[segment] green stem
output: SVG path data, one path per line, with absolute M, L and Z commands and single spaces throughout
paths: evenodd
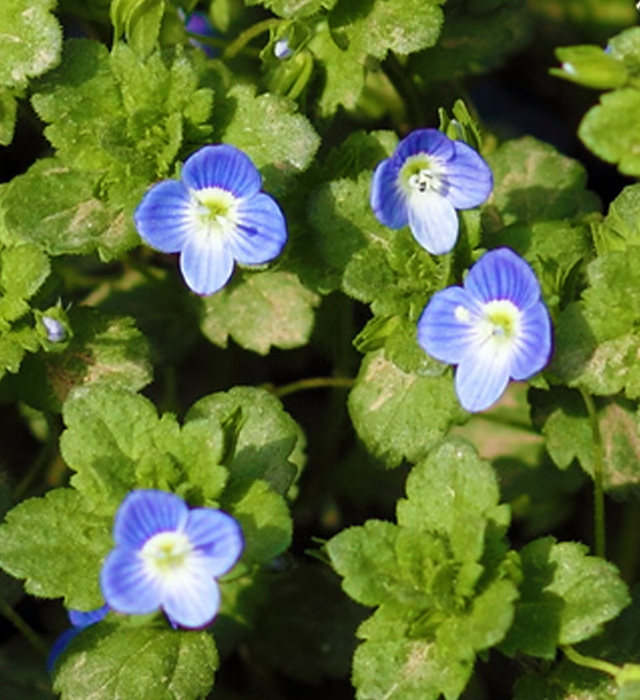
M 48 648 L 41 638 L 4 599 L 0 596 L 0 614 L 12 624 L 39 653 L 46 657 L 48 654 Z
M 355 384 L 355 380 L 351 378 L 337 377 L 320 377 L 316 378 L 304 379 L 280 387 L 272 389 L 272 393 L 279 398 L 301 391 L 312 389 L 332 387 L 352 388 Z
M 563 646 L 562 650 L 566 657 L 573 663 L 580 666 L 605 673 L 614 677 L 617 677 L 621 669 L 615 665 L 600 659 L 585 656 L 576 651 L 572 646 Z
M 587 391 L 580 387 L 580 391 L 589 416 L 592 432 L 594 449 L 593 454 L 594 503 L 595 555 L 605 558 L 605 514 L 604 491 L 604 470 L 602 440 L 596 407 L 593 398 Z
M 233 58 L 253 39 L 282 21 L 278 19 L 267 19 L 250 27 L 239 35 L 232 43 L 228 45 L 223 54 L 223 59 L 228 60 Z

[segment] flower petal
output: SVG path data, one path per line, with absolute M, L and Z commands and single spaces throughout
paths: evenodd
M 161 603 L 161 582 L 159 578 L 150 574 L 148 567 L 136 551 L 117 546 L 107 557 L 103 565 L 100 576 L 100 583 L 103 596 L 110 608 L 118 612 L 128 614 L 148 614 L 158 609 Z
M 466 290 L 458 286 L 453 286 L 434 294 L 424 310 L 418 322 L 418 342 L 427 353 L 438 360 L 451 364 L 457 364 L 469 355 L 473 355 L 478 347 L 477 330 L 477 321 L 481 314 L 481 310 Z
M 167 180 L 156 184 L 147 191 L 134 213 L 134 220 L 136 228 L 139 234 L 146 243 L 157 250 L 166 253 L 174 253 L 179 251 L 193 228 L 191 213 L 190 196 L 188 191 L 181 182 L 173 180 Z
M 543 369 L 550 359 L 552 347 L 552 327 L 548 312 L 543 302 L 539 302 L 522 314 L 520 330 L 518 337 L 514 339 L 514 349 L 511 370 L 511 377 L 516 380 L 524 380 L 531 377 Z
M 58 636 L 52 645 L 47 660 L 47 668 L 50 673 L 52 673 L 56 663 L 61 654 L 64 652 L 74 638 L 82 632 L 82 628 L 78 627 L 71 627 Z
M 445 179 L 449 187 L 446 194 L 447 198 L 456 209 L 466 209 L 475 207 L 483 203 L 490 196 L 493 186 L 493 177 L 491 169 L 479 153 L 462 141 L 454 141 L 455 155 L 446 165 Z
M 409 225 L 414 236 L 420 245 L 433 254 L 438 255 L 450 252 L 457 242 L 459 224 L 456 211 L 449 201 L 441 195 L 435 192 L 428 190 L 424 192 L 416 192 L 410 196 L 408 207 Z
M 248 265 L 265 263 L 272 260 L 279 255 L 287 241 L 287 229 L 285 219 L 278 205 L 272 197 L 265 193 L 258 193 L 256 196 L 238 201 L 237 209 L 237 230 L 226 238 L 232 255 L 238 263 Z
M 488 408 L 498 400 L 507 387 L 510 377 L 511 357 L 510 348 L 505 346 L 498 352 L 495 343 L 487 342 L 477 347 L 475 353 L 466 357 L 458 366 L 455 377 L 455 390 L 462 407 L 466 410 L 472 412 L 482 411 Z
M 464 282 L 464 287 L 477 299 L 484 302 L 495 300 L 509 300 L 519 309 L 523 311 L 538 302 L 540 298 L 540 287 L 537 279 L 533 271 L 526 261 L 508 248 L 498 248 L 483 255 L 480 259 L 471 269 Z
M 399 181 L 400 169 L 403 162 L 397 158 L 388 158 L 378 164 L 373 175 L 370 194 L 370 205 L 378 221 L 388 227 L 395 230 L 408 224 L 407 196 L 402 189 Z
M 198 508 L 191 511 L 185 532 L 191 543 L 201 556 L 206 559 L 206 570 L 211 577 L 218 577 L 228 572 L 236 563 L 240 557 L 244 548 L 244 539 L 240 525 L 233 517 L 222 511 L 204 508 Z
M 68 610 L 68 616 L 70 621 L 73 626 L 83 629 L 104 619 L 109 612 L 109 608 L 106 604 L 99 608 L 85 612 L 74 610 Z
M 218 585 L 213 578 L 208 575 L 205 563 L 193 557 L 188 567 L 178 575 L 172 577 L 164 583 L 162 598 L 162 605 L 172 625 L 190 628 L 202 628 L 211 622 L 217 614 L 220 604 L 220 593 Z
M 204 146 L 185 161 L 181 175 L 182 180 L 187 188 L 198 190 L 214 187 L 225 189 L 238 197 L 250 197 L 259 191 L 262 183 L 261 175 L 249 157 L 243 152 L 232 145 L 224 144 Z
M 180 268 L 187 284 L 195 293 L 202 295 L 210 295 L 222 289 L 228 282 L 233 272 L 234 260 L 227 238 L 223 235 L 209 235 L 205 232 L 191 237 L 186 241 L 180 257 Z
M 422 153 L 437 157 L 442 160 L 446 161 L 453 157 L 455 153 L 454 142 L 437 129 L 431 128 L 415 130 L 401 140 L 393 155 L 402 160 L 402 164 L 410 156 Z
M 157 490 L 147 489 L 131 491 L 123 501 L 115 517 L 114 532 L 115 543 L 131 549 L 140 549 L 150 537 L 160 532 L 183 529 L 188 517 L 188 509 L 184 501 L 179 497 L 173 494 Z

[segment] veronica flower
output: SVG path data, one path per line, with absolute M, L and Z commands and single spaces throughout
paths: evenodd
M 241 529 L 236 520 L 222 511 L 208 508 L 195 508 L 190 510 L 184 501 L 176 495 L 156 490 L 134 490 L 126 497 L 116 514 L 114 528 L 115 549 L 106 557 L 100 579 L 103 596 L 112 610 L 126 614 L 148 614 L 162 608 L 174 627 L 200 628 L 210 623 L 217 614 L 220 604 L 220 592 L 216 579 L 226 573 L 235 565 L 243 550 L 244 544 Z
M 544 368 L 550 358 L 552 346 L 552 334 L 549 314 L 541 298 L 540 286 L 532 269 L 521 257 L 508 248 L 500 248 L 487 253 L 472 267 L 461 286 L 452 286 L 434 294 L 424 310 L 418 323 L 418 341 L 425 351 L 440 361 L 457 365 L 455 377 L 455 389 L 461 404 L 469 412 L 481 411 L 489 407 L 500 398 L 510 379 L 526 380 Z
M 212 38 L 221 36 L 219 32 L 214 29 L 207 15 L 203 12 L 195 11 L 188 16 L 185 21 L 185 28 L 188 33 L 198 35 L 204 38 Z M 190 43 L 194 46 L 202 50 L 211 58 L 220 54 L 219 50 L 205 43 L 201 42 L 194 38 L 190 38 Z
M 436 129 L 418 129 L 400 141 L 393 155 L 379 163 L 373 174 L 370 202 L 375 215 L 382 224 L 392 229 L 400 229 L 408 224 L 413 235 L 420 245 L 433 254 L 443 254 L 452 250 L 457 240 L 459 224 L 456 210 L 476 207 L 487 199 L 493 187 L 493 178 L 489 166 L 475 150 L 462 141 L 452 140 Z
M 103 607 L 91 611 L 85 612 L 74 610 L 68 610 L 68 616 L 72 626 L 61 634 L 54 642 L 51 648 L 47 661 L 47 667 L 50 673 L 53 671 L 56 661 L 75 637 L 88 627 L 101 621 L 107 614 L 110 608 L 106 605 L 101 606 Z
M 260 174 L 247 155 L 232 145 L 204 146 L 185 161 L 180 180 L 168 180 L 157 183 L 145 194 L 133 215 L 139 235 L 152 247 L 164 253 L 180 253 L 180 268 L 188 286 L 197 294 L 208 295 L 221 289 L 231 277 L 235 262 L 245 265 L 260 265 L 272 260 L 282 251 L 287 239 L 286 223 L 280 208 L 272 197 L 260 190 L 262 182 Z

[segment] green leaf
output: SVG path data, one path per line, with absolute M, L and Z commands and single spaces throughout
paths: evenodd
M 562 63 L 561 69 L 551 69 L 551 74 L 591 88 L 607 90 L 621 87 L 627 82 L 628 76 L 624 62 L 605 52 L 600 46 L 590 45 L 580 45 L 560 48 L 556 49 L 556 56 Z
M 383 60 L 389 50 L 401 55 L 409 54 L 435 44 L 439 36 L 443 20 L 443 14 L 440 6 L 445 0 L 391 0 L 369 3 L 367 7 L 342 0 L 330 15 L 330 27 L 336 34 L 344 36 L 350 51 L 356 55 L 370 55 Z
M 594 453 L 594 441 L 591 424 L 582 398 L 578 392 L 555 387 L 551 394 L 541 394 L 536 404 L 537 410 L 544 421 L 542 431 L 545 436 L 547 450 L 559 468 L 566 469 L 576 458 L 587 473 L 593 477 Z M 637 489 L 640 484 L 640 449 L 637 438 L 640 427 L 636 405 L 621 398 L 599 400 L 596 404 L 602 449 L 604 458 L 604 489 L 622 496 L 630 488 Z
M 366 356 L 359 372 L 356 385 L 349 396 L 349 412 L 359 436 L 373 455 L 383 460 L 389 468 L 398 466 L 403 459 L 415 462 L 424 457 L 445 435 L 452 424 L 463 421 L 467 414 L 460 406 L 456 397 L 450 375 L 434 376 L 420 376 L 405 373 L 384 357 L 383 352 L 379 351 Z
M 146 339 L 135 326 L 132 319 L 114 316 L 86 307 L 76 307 L 69 310 L 68 323 L 73 336 L 59 352 L 49 352 L 29 357 L 19 376 L 12 381 L 13 391 L 35 407 L 58 412 L 70 392 L 77 387 L 87 387 L 95 385 L 109 385 L 112 389 L 140 390 L 152 380 L 151 350 Z
M 224 496 L 222 506 L 225 510 L 229 510 L 240 523 L 245 540 L 245 548 L 243 554 L 243 562 L 266 563 L 285 551 L 291 543 L 293 525 L 287 504 L 284 498 L 263 480 L 237 479 L 231 483 Z
M 197 700 L 206 696 L 213 685 L 213 675 L 219 664 L 217 651 L 211 635 L 200 631 L 180 631 L 150 626 L 125 626 L 106 621 L 86 629 L 74 640 L 56 668 L 54 688 L 66 700 L 86 700 L 89 696 L 95 700 L 117 700 L 125 687 L 128 700 L 148 700 L 152 698 L 159 700 Z
M 365 58 L 353 51 L 349 51 L 340 46 L 336 42 L 327 22 L 323 22 L 318 27 L 308 46 L 318 60 L 322 78 L 322 93 L 318 102 L 319 111 L 322 117 L 329 117 L 335 113 L 339 106 L 343 106 L 346 110 L 354 110 L 365 85 Z
M 296 103 L 289 99 L 268 93 L 256 96 L 254 88 L 244 85 L 238 85 L 231 89 L 217 112 L 218 120 L 229 124 L 219 136 L 220 140 L 232 144 L 246 152 L 263 175 L 265 189 L 278 197 L 290 188 L 296 176 L 303 172 L 310 164 L 320 144 L 320 138 L 306 117 L 297 112 Z
M 47 598 L 63 597 L 66 607 L 83 610 L 95 609 L 103 604 L 98 582 L 102 560 L 112 546 L 111 531 L 111 519 L 100 516 L 90 510 L 81 495 L 70 489 L 55 489 L 42 498 L 31 498 L 21 503 L 8 513 L 4 524 L 0 525 L 0 565 L 9 573 L 17 578 L 25 579 L 25 590 L 34 595 Z
M 577 218 L 599 209 L 599 201 L 595 194 L 586 189 L 587 175 L 585 168 L 578 162 L 561 155 L 551 146 L 529 137 L 506 142 L 487 158 L 493 172 L 495 185 L 490 205 L 485 206 L 487 224 L 491 225 L 493 217 L 495 230 L 516 223 L 533 223 L 539 221 L 554 221 L 570 218 Z
M 616 165 L 623 175 L 640 176 L 640 128 L 635 117 L 640 107 L 640 91 L 632 86 L 603 94 L 600 98 L 600 104 L 592 108 L 584 117 L 579 127 L 578 134 L 583 143 L 596 155 L 606 161 Z
M 3 0 L 0 6 L 0 54 L 3 58 L 0 62 L 0 86 L 5 85 L 18 88 L 26 86 L 29 79 L 41 75 L 56 65 L 60 58 L 62 43 L 62 31 L 60 25 L 51 12 L 57 5 L 56 0 L 32 0 L 26 8 L 23 0 Z
M 272 346 L 284 349 L 299 347 L 307 343 L 311 334 L 315 318 L 314 308 L 319 302 L 319 297 L 301 284 L 294 274 L 283 271 L 267 271 L 259 273 L 248 273 L 218 293 L 202 300 L 203 314 L 201 325 L 203 333 L 214 343 L 226 348 L 230 335 L 240 346 L 263 355 L 267 354 Z
M 447 441 L 431 452 L 426 460 L 416 465 L 408 477 L 406 486 L 407 498 L 398 502 L 397 515 L 399 525 L 444 534 L 450 539 L 452 550 L 458 561 L 477 561 L 481 556 L 484 546 L 484 529 L 486 520 L 492 520 L 505 531 L 509 523 L 509 512 L 507 507 L 499 504 L 500 494 L 495 474 L 490 464 L 480 459 L 475 449 L 461 439 Z
M 551 537 L 535 540 L 521 550 L 523 577 L 521 598 L 516 607 L 516 617 L 512 628 L 501 646 L 502 651 L 511 655 L 520 652 L 533 656 L 550 659 L 554 658 L 559 645 L 575 644 L 597 635 L 604 623 L 616 617 L 630 601 L 628 590 L 614 566 L 600 558 L 588 555 L 586 546 L 576 543 L 556 543 Z
M 50 273 L 50 264 L 48 256 L 39 248 L 31 244 L 23 244 L 0 250 L 0 289 L 2 293 L 0 300 L 0 323 L 4 321 L 9 322 L 15 321 L 28 312 L 29 308 L 27 301 L 40 289 Z
M 605 219 L 600 222 L 594 222 L 592 226 L 594 241 L 599 255 L 615 250 L 626 250 L 628 246 L 640 246 L 640 184 L 626 186 L 610 205 Z
M 267 391 L 252 387 L 235 387 L 228 392 L 210 395 L 196 402 L 186 414 L 186 426 L 195 421 L 225 426 L 231 442 L 227 463 L 232 480 L 263 479 L 278 493 L 285 495 L 304 463 L 304 436 L 299 426 L 284 410 L 280 401 Z
M 6 88 L 0 87 L 0 145 L 4 146 L 8 146 L 12 141 L 15 128 L 17 112 L 17 101 L 12 91 Z
M 312 15 L 324 10 L 331 10 L 338 0 L 246 0 L 246 4 L 249 6 L 261 4 L 274 13 L 282 17 L 301 19 Z

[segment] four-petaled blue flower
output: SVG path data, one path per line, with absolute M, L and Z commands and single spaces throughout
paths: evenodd
M 552 335 L 550 318 L 541 296 L 539 283 L 533 271 L 525 261 L 508 248 L 499 248 L 487 253 L 471 268 L 462 286 L 452 286 L 434 294 L 424 310 L 418 324 L 418 341 L 426 352 L 440 361 L 458 365 L 455 377 L 455 389 L 461 404 L 467 410 L 473 412 L 485 410 L 500 398 L 510 379 L 526 380 L 544 368 L 550 358 L 552 347 Z
M 377 219 L 384 225 L 392 229 L 398 229 L 408 225 L 419 244 L 432 254 L 449 253 L 455 245 L 458 235 L 459 224 L 456 210 L 476 207 L 487 199 L 493 187 L 493 178 L 489 166 L 475 150 L 462 141 L 452 140 L 436 129 L 417 129 L 400 142 L 393 155 L 378 164 L 373 175 L 370 202 Z
M 245 265 L 258 265 L 271 261 L 282 251 L 287 239 L 286 223 L 279 206 L 271 196 L 261 191 L 261 175 L 247 155 L 232 145 L 204 146 L 187 159 L 183 167 L 180 180 L 168 180 L 157 183 L 145 194 L 134 215 L 136 227 L 144 241 L 157 250 L 167 253 L 180 253 L 180 267 L 187 284 L 196 294 L 209 295 L 221 289 L 231 277 L 235 262 Z
M 226 573 L 236 564 L 244 548 L 242 531 L 236 520 L 223 511 L 207 508 L 189 509 L 186 503 L 176 495 L 156 490 L 134 490 L 125 498 L 115 517 L 114 536 L 116 547 L 107 557 L 102 568 L 100 581 L 103 595 L 110 608 L 123 614 L 148 614 L 162 608 L 174 627 L 201 628 L 210 623 L 217 614 L 220 604 L 220 592 L 216 579 Z
M 54 642 L 49 653 L 47 661 L 47 667 L 50 673 L 53 671 L 55 664 L 57 660 L 74 638 L 80 634 L 86 628 L 101 621 L 109 613 L 109 608 L 106 604 L 101 607 L 92 611 L 84 612 L 76 610 L 68 610 L 68 616 L 72 626 L 61 634 Z

